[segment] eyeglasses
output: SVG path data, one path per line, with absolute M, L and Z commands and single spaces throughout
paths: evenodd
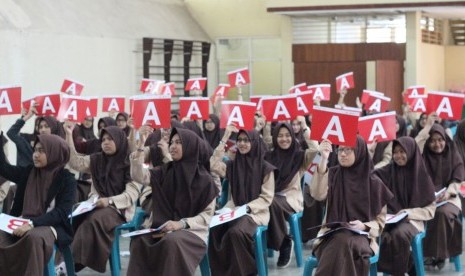
M 241 142 L 245 143 L 249 143 L 251 142 L 249 138 L 237 138 L 236 142 L 237 144 Z
M 337 154 L 341 154 L 343 153 L 347 155 L 355 151 L 354 150 L 353 148 L 346 147 L 344 148 L 339 148 L 336 150 Z
M 172 142 L 171 140 L 169 144 L 170 146 L 174 144 L 177 145 L 182 145 L 182 141 L 180 140 L 172 140 Z

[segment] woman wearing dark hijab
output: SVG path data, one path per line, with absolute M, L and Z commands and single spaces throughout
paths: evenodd
M 410 132 L 409 136 L 413 138 L 415 138 L 418 134 L 424 127 L 428 116 L 426 113 L 421 113 L 420 117 L 419 118 L 416 122 L 414 127 Z
M 75 141 L 80 140 L 86 141 L 89 140 L 93 139 L 97 139 L 94 132 L 94 125 L 93 127 L 94 122 L 94 118 L 92 117 L 86 117 L 83 122 L 79 125 L 76 125 L 76 126 L 73 132 L 73 136 L 75 140 Z
M 7 132 L 7 136 L 15 143 L 17 152 L 16 157 L 16 162 L 17 166 L 27 167 L 32 164 L 32 147 L 36 137 L 39 134 L 38 129 L 38 125 L 40 117 L 36 117 L 35 122 L 35 126 L 33 134 L 28 134 L 20 133 L 21 129 L 24 127 L 25 123 L 37 113 L 35 107 L 32 107 L 28 110 L 23 109 L 23 115 L 10 128 Z
M 313 177 L 310 188 L 312 196 L 317 200 L 327 200 L 326 211 L 324 222 L 334 225 L 323 226 L 319 233 L 319 239 L 315 241 L 313 253 L 318 257 L 319 264 L 315 275 L 367 275 L 369 270 L 369 258 L 375 254 L 379 249 L 376 239 L 381 233 L 384 227 L 387 203 L 392 199 L 393 195 L 378 177 L 372 173 L 372 164 L 365 141 L 358 135 L 355 148 L 342 146 L 337 149 L 339 165 L 327 169 L 327 161 L 332 148 L 330 141 L 324 140 L 320 145 L 321 161 Z M 333 232 L 325 233 L 336 227 L 343 226 L 344 228 Z M 368 232 L 368 236 L 352 232 L 355 231 L 363 231 Z
M 44 116 L 39 119 L 38 124 L 38 128 L 39 134 L 54 134 L 59 136 L 64 139 L 65 139 L 65 132 L 63 127 L 63 123 L 59 122 L 55 117 L 49 116 Z
M 125 132 L 127 137 L 129 137 L 131 129 L 132 128 L 128 125 L 129 115 L 125 112 L 121 112 L 117 114 L 116 118 L 116 122 L 117 126 Z
M 269 207 L 273 199 L 274 191 L 274 166 L 264 160 L 266 146 L 256 131 L 239 131 L 233 126 L 228 126 L 223 137 L 210 160 L 211 171 L 228 180 L 230 189 L 230 196 L 224 208 L 234 209 L 241 206 L 246 205 L 248 214 L 228 223 L 217 226 L 210 230 L 209 258 L 212 275 L 249 275 L 257 273 L 256 264 L 254 257 L 254 241 L 253 237 L 258 225 L 267 225 L 269 221 Z M 234 161 L 223 162 L 224 147 L 232 132 L 238 132 L 237 141 L 237 152 Z
M 309 126 L 308 128 L 305 118 L 304 120 L 299 120 L 297 117 L 296 119 L 292 121 L 292 129 L 294 133 L 296 138 L 303 150 L 307 150 L 308 146 L 306 142 L 307 141 L 306 137 L 310 135 L 309 134 L 307 130 L 309 130 Z
M 388 214 L 396 215 L 394 214 L 408 213 L 406 218 L 394 224 L 387 224 L 382 234 L 381 243 L 380 255 L 378 263 L 378 271 L 395 275 L 403 275 L 408 272 L 409 274 L 416 275 L 410 248 L 411 242 L 415 235 L 425 230 L 424 222 L 433 218 L 436 207 L 435 204 L 435 190 L 434 185 L 427 171 L 419 148 L 414 139 L 410 137 L 401 137 L 393 141 L 393 162 L 386 166 L 375 171 L 375 173 L 386 185 L 394 194 L 394 198 L 388 202 Z
M 13 235 L 0 231 L 0 275 L 37 275 L 42 273 L 52 254 L 54 243 L 60 248 L 69 245 L 73 238 L 73 232 L 68 217 L 72 208 L 76 186 L 74 175 L 64 168 L 70 157 L 69 148 L 65 141 L 56 135 L 37 135 L 33 156 L 33 164 L 26 167 L 13 166 L 7 163 L 3 150 L 0 151 L 0 175 L 13 182 L 18 186 L 13 207 L 11 211 L 11 216 L 22 217 L 31 220 L 32 224 L 25 224 L 14 230 Z
M 224 131 L 220 129 L 220 120 L 218 116 L 214 114 L 210 114 L 209 119 L 203 122 L 203 132 L 206 140 L 211 146 L 214 150 L 217 147 L 224 133 Z
M 456 133 L 453 139 L 460 156 L 461 156 L 464 163 L 465 165 L 465 120 L 461 120 L 458 124 L 457 126 Z M 465 206 L 465 200 L 461 193 L 459 193 L 460 199 L 461 199 L 462 209 L 462 216 L 465 216 L 465 208 L 462 207 Z
M 84 173 L 90 173 L 92 177 L 92 183 L 89 201 L 96 202 L 96 208 L 92 211 L 79 216 L 75 219 L 77 228 L 72 246 L 72 250 L 77 272 L 87 266 L 101 273 L 105 272 L 107 260 L 110 254 L 111 244 L 114 237 L 114 227 L 131 220 L 135 210 L 135 204 L 140 192 L 140 185 L 132 181 L 130 174 L 128 143 L 124 132 L 116 126 L 107 127 L 102 130 L 100 139 L 102 151 L 91 155 L 79 155 L 75 150 L 72 137 L 73 125 L 69 123 L 66 127 L 67 135 L 66 139 L 70 148 L 71 155 L 69 164 L 71 168 Z
M 309 140 L 309 136 L 306 140 L 307 150 L 302 150 L 290 124 L 286 123 L 278 123 L 275 128 L 272 139 L 273 143 L 273 150 L 266 154 L 265 160 L 274 165 L 277 169 L 274 174 L 275 182 L 275 195 L 272 203 L 270 207 L 270 221 L 268 225 L 267 238 L 268 248 L 280 251 L 277 266 L 281 268 L 287 267 L 290 262 L 293 244 L 292 238 L 287 233 L 287 220 L 292 214 L 303 211 L 303 196 L 301 186 L 301 179 L 318 152 L 318 144 Z
M 437 117 L 435 113 L 429 115 L 425 126 L 421 132 L 417 135 L 416 140 L 423 154 L 427 170 L 434 183 L 436 192 L 446 187 L 446 192 L 436 198 L 437 204 L 445 204 L 437 207 L 434 218 L 428 224 L 424 245 L 425 264 L 430 265 L 436 265 L 441 269 L 444 265 L 444 259 L 459 255 L 462 251 L 462 224 L 459 217 L 461 210 L 461 202 L 459 196 L 461 183 L 465 180 L 465 174 L 464 163 L 452 140 L 448 137 L 443 127 L 434 123 Z
M 101 152 L 101 142 L 99 138 L 93 138 L 95 139 L 90 139 L 85 141 L 81 140 L 74 140 L 75 147 L 77 152 L 81 154 L 85 154 L 89 155 L 94 153 Z M 98 137 L 101 137 L 101 133 L 102 129 L 103 129 L 110 126 L 116 126 L 116 122 L 113 118 L 109 117 L 102 117 L 104 118 L 100 118 L 97 125 L 98 129 Z
M 142 184 L 151 186 L 152 192 L 151 228 L 161 227 L 161 235 L 154 236 L 150 234 L 138 236 L 132 239 L 130 249 L 131 255 L 128 267 L 128 275 L 194 275 L 197 267 L 207 251 L 207 243 L 209 223 L 214 211 L 218 191 L 209 172 L 199 162 L 201 151 L 208 147 L 207 143 L 189 130 L 173 128 L 169 137 L 170 144 L 169 148 L 173 161 L 167 163 L 149 170 L 144 168 L 143 148 L 131 155 L 131 174 L 135 180 Z

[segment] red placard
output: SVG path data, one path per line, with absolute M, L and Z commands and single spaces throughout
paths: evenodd
M 81 97 L 69 95 L 63 95 L 60 107 L 57 118 L 58 120 L 62 121 L 66 119 L 72 122 L 82 122 L 85 118 L 89 100 Z
M 200 91 L 205 89 L 207 78 L 189 78 L 187 82 L 185 87 L 185 91 L 189 91 L 193 90 Z
M 370 95 L 370 94 L 381 95 L 379 96 L 384 96 L 384 94 L 380 92 L 376 91 L 367 90 L 363 90 L 362 94 L 361 101 L 362 104 L 366 104 L 368 99 Z
M 337 103 L 334 107 L 337 109 L 340 109 L 350 111 L 356 112 L 360 115 L 361 114 L 363 110 L 361 108 L 355 107 L 346 106 L 342 106 L 338 104 Z
M 171 97 L 167 96 L 156 96 L 152 95 L 148 97 L 139 97 L 133 98 L 132 115 L 134 126 L 137 129 L 144 125 L 148 124 L 154 128 L 170 128 L 171 124 Z
M 222 104 L 220 120 L 220 128 L 226 128 L 226 126 L 232 124 L 236 126 L 237 128 L 247 130 L 254 130 L 254 114 L 256 110 L 256 104 L 254 103 L 238 101 L 223 101 Z
M 27 100 L 26 100 L 22 102 L 22 108 L 27 109 L 25 110 L 29 110 L 31 106 L 31 104 L 34 104 L 34 98 L 32 98 Z
M 396 139 L 396 115 L 395 111 L 388 112 L 372 115 L 361 117 L 359 118 L 358 127 L 359 135 L 363 137 L 367 143 L 372 143 L 376 139 L 377 142 L 390 141 Z
M 465 95 L 456 93 L 442 92 L 435 92 L 433 91 L 428 93 L 426 108 L 428 115 L 432 112 L 436 112 L 439 117 L 443 119 L 452 120 L 460 120 L 462 114 L 463 100 Z
M 392 98 L 387 97 L 383 95 L 372 93 L 370 93 L 367 100 L 365 106 L 364 104 L 364 109 L 367 111 L 384 112 L 388 110 L 391 99 Z
M 37 113 L 38 116 L 56 116 L 58 112 L 60 105 L 60 94 L 58 93 L 52 93 L 48 94 L 43 94 L 35 96 L 34 101 L 36 105 Z
M 125 97 L 123 96 L 105 96 L 103 97 L 102 108 L 102 112 L 109 112 L 111 111 L 124 112 L 125 108 Z
M 310 137 L 313 140 L 321 141 L 325 138 L 334 144 L 352 147 L 356 146 L 356 138 L 359 114 L 356 112 L 342 110 L 318 106 L 314 106 L 313 113 L 313 118 L 318 118 L 318 120 L 312 120 L 312 129 Z
M 0 115 L 22 114 L 21 113 L 21 87 L 17 86 L 11 86 L 7 87 L 0 87 Z
M 409 101 L 408 103 L 410 107 L 410 110 L 414 112 L 422 112 L 422 113 L 427 111 L 426 109 L 427 95 L 420 95 L 422 96 L 409 97 Z
M 82 83 L 68 79 L 65 79 L 63 83 L 60 91 L 69 95 L 71 95 L 80 96 L 84 87 L 84 86 Z
M 212 95 L 212 103 L 215 104 L 217 100 L 217 98 L 219 98 L 223 99 L 227 97 L 230 87 L 230 85 L 228 84 L 219 84 L 218 86 Z
M 159 91 L 161 87 L 165 82 L 165 81 L 150 79 L 142 79 L 140 87 L 140 91 L 143 93 L 154 94 L 158 94 Z
M 197 120 L 199 119 L 204 120 L 208 120 L 209 116 L 209 101 L 208 97 L 180 97 L 179 101 L 180 111 L 180 117 L 183 118 L 187 117 L 193 120 Z
M 296 117 L 297 103 L 295 98 L 295 94 L 293 95 L 279 96 L 263 97 L 262 99 L 263 115 L 265 116 L 267 121 L 276 121 L 291 120 Z
M 426 89 L 426 87 L 422 85 L 415 85 L 417 86 L 412 86 L 408 87 L 405 94 L 409 97 L 414 97 L 422 95 L 425 95 Z
M 341 91 L 351 89 L 355 87 L 354 83 L 354 79 L 353 72 L 349 72 L 336 77 L 336 89 L 339 94 Z
M 307 89 L 306 83 L 303 83 L 296 85 L 290 88 L 289 90 L 289 94 L 298 93 L 302 93 L 306 91 Z
M 88 100 L 88 105 L 86 111 L 86 117 L 93 117 L 93 118 L 97 117 L 98 105 L 98 97 L 86 97 L 84 98 Z
M 236 87 L 245 85 L 250 83 L 249 72 L 248 68 L 243 68 L 233 71 L 227 73 L 230 86 L 232 87 Z
M 175 90 L 175 83 L 171 82 L 169 83 L 163 84 L 161 90 L 161 95 L 170 96 L 174 96 L 176 95 Z
M 311 114 L 313 109 L 313 101 L 314 103 L 313 96 L 313 92 L 309 91 L 311 92 L 305 92 L 298 94 L 296 94 L 296 115 L 302 115 L 302 116 Z
M 258 96 L 250 96 L 250 102 L 255 103 L 256 105 L 256 110 L 262 110 L 262 99 L 266 97 L 271 97 L 271 95 L 260 95 Z
M 307 89 L 313 93 L 313 99 L 316 100 L 325 101 L 329 101 L 330 99 L 330 91 L 331 87 L 330 84 L 315 84 L 317 85 L 312 85 L 307 87 Z

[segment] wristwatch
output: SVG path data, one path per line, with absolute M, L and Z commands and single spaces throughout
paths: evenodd
M 114 202 L 110 197 L 108 201 L 109 205 L 114 205 Z

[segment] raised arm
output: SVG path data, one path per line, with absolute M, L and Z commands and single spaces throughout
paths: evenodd
M 327 164 L 329 155 L 332 150 L 331 142 L 327 140 L 323 140 L 319 147 L 319 151 L 321 155 L 321 159 L 316 171 L 313 176 L 312 180 L 312 184 L 310 186 L 310 193 L 312 197 L 316 200 L 321 201 L 325 200 L 327 198 L 328 188 L 328 173 Z
M 68 163 L 71 168 L 77 171 L 84 173 L 90 173 L 90 156 L 86 155 L 79 154 L 76 150 L 75 148 L 73 136 L 73 130 L 75 126 L 75 124 L 70 122 L 66 122 L 63 127 L 65 129 L 66 135 L 66 142 L 68 143 L 70 150 L 70 159 L 69 163 Z
M 225 177 L 226 173 L 226 165 L 223 161 L 223 159 L 225 152 L 225 146 L 233 131 L 234 132 L 238 132 L 237 128 L 236 127 L 231 125 L 226 127 L 224 135 L 219 144 L 214 151 L 213 155 L 210 159 L 210 170 L 215 173 L 221 177 Z

